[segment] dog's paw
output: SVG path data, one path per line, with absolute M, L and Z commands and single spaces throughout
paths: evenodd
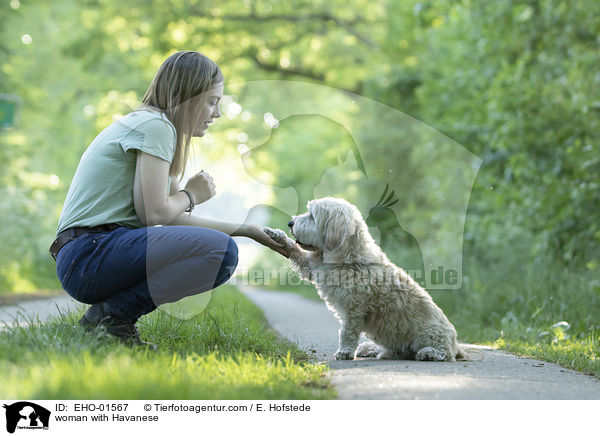
M 375 343 L 371 341 L 372 342 L 364 342 L 359 345 L 356 351 L 356 357 L 376 357 L 383 351 L 383 347 L 382 347 Z
M 264 227 L 263 230 L 270 238 L 290 249 L 295 243 L 292 239 L 287 236 L 283 230 L 279 229 L 272 229 L 268 227 Z
M 420 361 L 445 361 L 447 356 L 446 352 L 442 350 L 436 349 L 432 347 L 424 347 L 417 352 L 415 356 L 415 360 Z
M 263 227 L 263 231 L 270 237 L 274 240 L 278 242 L 279 242 L 279 240 L 286 237 L 285 233 L 280 229 L 274 229 L 267 227 Z
M 336 352 L 334 356 L 336 360 L 353 360 L 354 358 L 354 350 L 341 350 L 341 349 Z

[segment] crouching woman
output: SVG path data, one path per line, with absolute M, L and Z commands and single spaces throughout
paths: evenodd
M 203 137 L 210 124 L 221 116 L 219 102 L 223 94 L 224 78 L 218 66 L 199 52 L 185 51 L 173 54 L 161 65 L 144 97 L 140 107 L 109 125 L 91 143 L 81 158 L 68 192 L 59 221 L 56 239 L 49 250 L 56 261 L 57 275 L 65 291 L 78 301 L 91 305 L 78 323 L 88 330 L 102 324 L 108 333 L 130 344 L 145 345 L 155 349 L 156 345 L 142 341 L 135 325 L 138 319 L 161 305 L 216 288 L 228 280 L 237 266 L 238 248 L 231 236 L 245 236 L 285 255 L 282 246 L 272 240 L 258 226 L 208 220 L 190 213 L 194 206 L 209 200 L 216 192 L 213 178 L 203 171 L 190 177 L 183 189 L 179 185 L 188 159 L 191 137 Z

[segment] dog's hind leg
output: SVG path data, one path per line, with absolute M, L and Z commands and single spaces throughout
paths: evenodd
M 359 345 L 354 356 L 359 357 L 376 357 L 386 349 L 372 341 L 364 342 Z
M 434 326 L 434 328 L 424 330 L 416 336 L 409 347 L 415 352 L 414 359 L 418 361 L 455 361 L 455 354 L 452 345 L 455 335 L 454 329 L 444 329 Z
M 448 356 L 446 351 L 438 349 L 431 347 L 425 347 L 416 352 L 415 360 L 420 361 L 446 361 Z

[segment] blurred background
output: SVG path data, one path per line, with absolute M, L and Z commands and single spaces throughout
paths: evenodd
M 490 340 L 509 334 L 538 341 L 596 338 L 600 327 L 600 70 L 600 3 L 593 0 L 435 1 L 226 1 L 83 1 L 5 0 L 0 6 L 0 150 L 1 160 L 0 295 L 54 292 L 60 289 L 49 250 L 69 185 L 83 151 L 102 129 L 137 106 L 162 61 L 178 50 L 198 50 L 217 62 L 226 77 L 223 115 L 203 138 L 195 138 L 195 157 L 186 176 L 203 168 L 214 176 L 219 194 L 195 212 L 230 221 L 250 221 L 285 229 L 290 215 L 305 212 L 305 202 L 316 196 L 335 195 L 356 204 L 391 260 L 408 269 L 423 270 L 427 250 L 444 245 L 448 250 L 441 255 L 460 265 L 460 289 L 430 291 L 465 340 Z M 280 256 L 245 241 L 244 268 L 283 269 L 288 265 Z M 304 106 L 282 117 L 280 104 Z M 279 83 L 301 83 L 291 89 Z M 295 286 L 311 295 L 311 287 Z

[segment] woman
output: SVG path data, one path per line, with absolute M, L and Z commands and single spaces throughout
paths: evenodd
M 229 279 L 237 265 L 237 246 L 230 236 L 246 236 L 285 255 L 282 246 L 272 240 L 257 226 L 208 220 L 191 214 L 192 208 L 216 195 L 213 177 L 203 171 L 191 177 L 182 190 L 176 178 L 182 179 L 189 152 L 191 136 L 203 136 L 210 124 L 221 115 L 218 103 L 223 94 L 224 77 L 216 64 L 199 52 L 183 51 L 172 55 L 162 64 L 143 99 L 142 106 L 110 125 L 97 136 L 82 156 L 68 192 L 59 221 L 56 240 L 50 250 L 57 263 L 57 274 L 63 288 L 76 300 L 91 305 L 79 322 L 87 331 L 102 324 L 109 333 L 128 343 L 149 346 L 156 350 L 156 345 L 141 340 L 135 324 L 139 317 L 152 311 L 161 304 L 171 302 L 215 288 Z

